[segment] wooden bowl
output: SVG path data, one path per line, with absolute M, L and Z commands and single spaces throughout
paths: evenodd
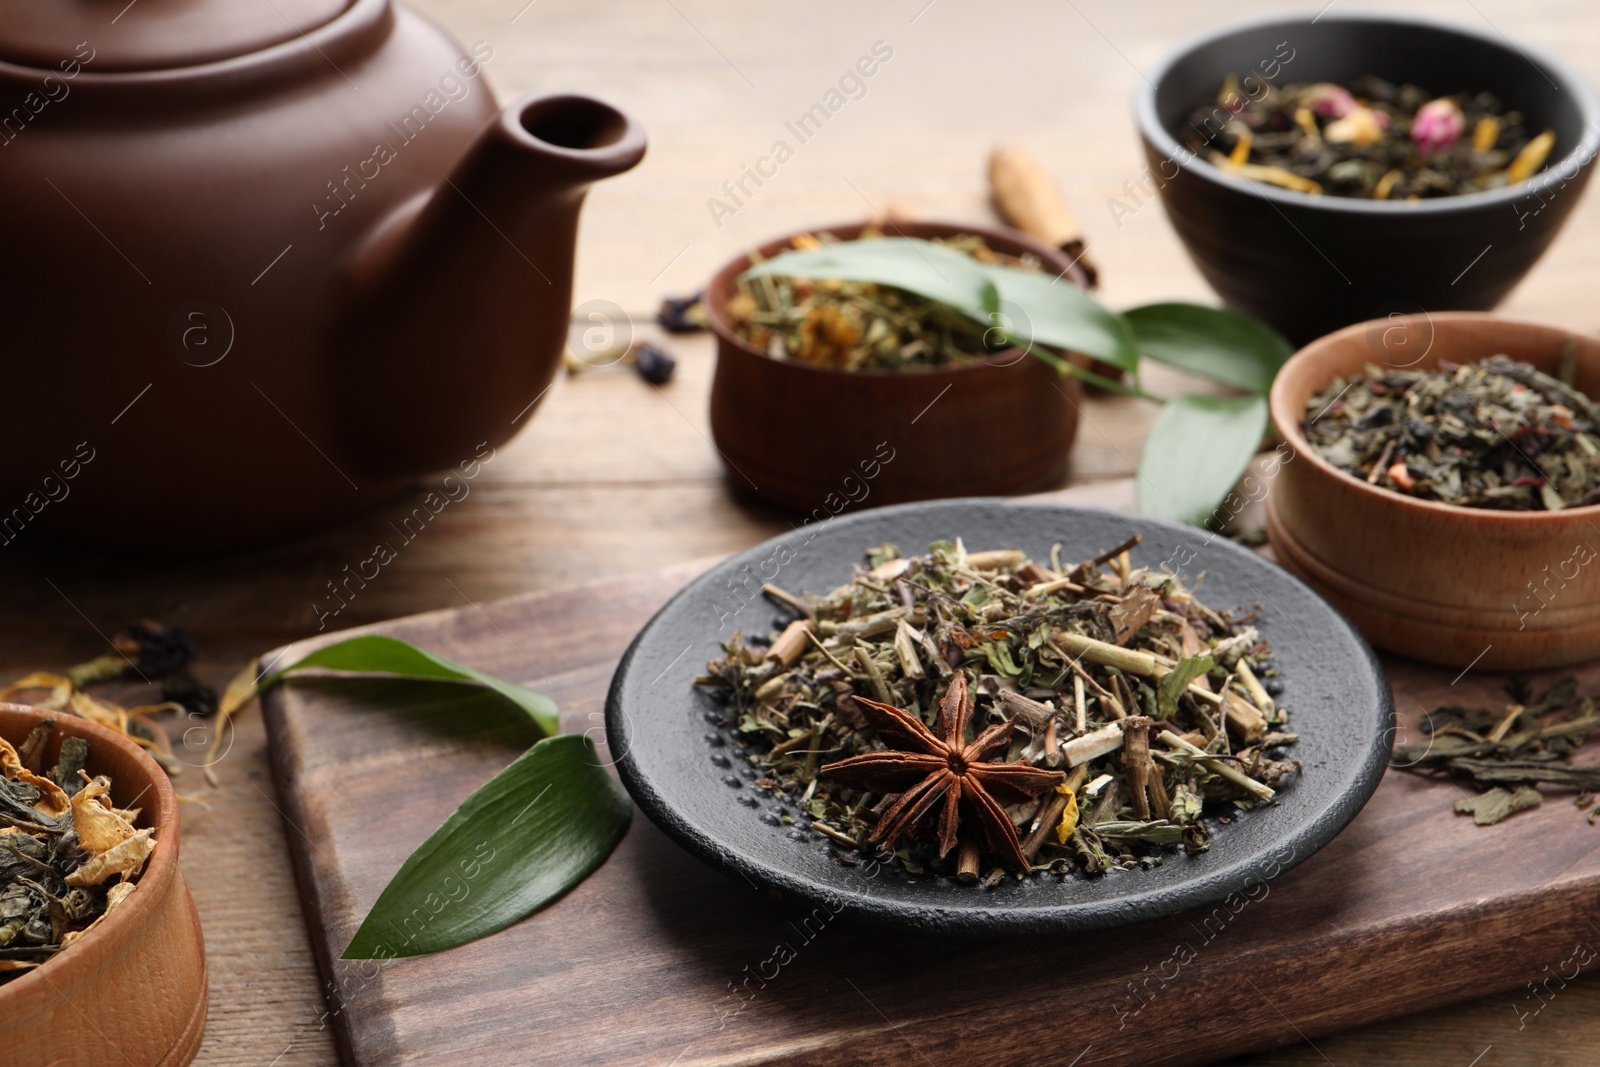
M 734 332 L 726 310 L 738 276 L 752 264 L 747 254 L 723 266 L 709 285 L 705 302 L 709 325 L 718 338 L 718 358 L 712 387 L 710 417 L 714 438 L 735 486 L 770 502 L 823 520 L 854 504 L 878 505 L 952 496 L 1014 494 L 1041 487 L 1062 475 L 1076 432 L 1083 392 L 1077 379 L 1061 375 L 1040 360 L 1014 348 L 965 366 L 913 371 L 842 371 L 771 358 L 744 342 Z M 894 235 L 929 239 L 975 233 L 997 252 L 1036 255 L 1046 268 L 1080 284 L 1081 275 L 1064 255 L 1015 232 L 968 224 L 902 222 L 893 227 Z M 857 224 L 807 230 L 853 240 L 865 227 Z M 788 236 L 759 247 L 766 258 L 790 247 Z
M 184 1067 L 199 1049 L 207 1015 L 207 974 L 198 915 L 179 869 L 179 820 L 173 788 L 159 766 L 132 741 L 79 717 L 13 704 L 0 704 L 0 735 L 18 745 L 35 725 L 54 714 L 56 726 L 46 761 L 53 764 L 64 736 L 80 736 L 90 741 L 89 773 L 110 776 L 116 803 L 144 809 L 137 825 L 155 828 L 158 844 L 129 899 L 88 935 L 46 963 L 0 986 L 0 1064 L 4 1067 L 105 1067 Z
M 1600 656 L 1600 565 L 1589 565 L 1600 552 L 1600 505 L 1555 512 L 1511 512 L 1462 507 L 1414 498 L 1368 484 L 1336 468 L 1310 447 L 1301 429 L 1308 400 L 1336 377 L 1358 375 L 1366 364 L 1428 370 L 1440 361 L 1475 362 L 1500 352 L 1553 374 L 1569 339 L 1577 348 L 1576 386 L 1590 396 L 1600 396 L 1600 340 L 1551 326 L 1482 313 L 1452 312 L 1394 318 L 1346 327 L 1301 349 L 1280 370 L 1269 397 L 1273 422 L 1294 453 L 1277 474 L 1267 498 L 1269 540 L 1280 562 L 1327 596 L 1380 648 L 1423 661 L 1454 667 L 1529 670 L 1566 665 Z

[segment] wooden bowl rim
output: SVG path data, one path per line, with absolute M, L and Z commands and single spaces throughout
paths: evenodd
M 67 735 L 84 736 L 95 746 L 107 746 L 133 758 L 147 776 L 148 784 L 141 796 L 152 795 L 155 803 L 142 805 L 149 826 L 155 830 L 159 844 L 136 883 L 141 891 L 133 893 L 126 903 L 106 916 L 98 929 L 38 967 L 33 968 L 0 986 L 0 1016 L 5 1013 L 7 999 L 24 997 L 52 978 L 51 988 L 75 981 L 68 969 L 85 972 L 101 969 L 105 965 L 94 947 L 111 944 L 113 939 L 130 940 L 150 919 L 157 905 L 165 900 L 178 873 L 179 823 L 175 793 L 164 771 L 131 739 L 66 711 L 51 711 L 27 705 L 0 702 L 0 718 L 21 714 L 39 724 L 52 716 Z M 124 782 L 112 782 L 119 793 L 128 786 Z M 90 766 L 96 762 L 91 748 Z
M 1378 507 L 1391 507 L 1410 511 L 1419 516 L 1433 515 L 1445 519 L 1465 519 L 1487 524 L 1521 525 L 1556 524 L 1572 518 L 1590 519 L 1600 514 L 1600 504 L 1566 508 L 1560 511 L 1517 511 L 1468 507 L 1417 498 L 1375 486 L 1330 464 L 1307 440 L 1300 426 L 1302 412 L 1296 411 L 1289 395 L 1299 370 L 1326 349 L 1345 344 L 1352 336 L 1365 333 L 1374 322 L 1488 325 L 1496 330 L 1531 330 L 1543 336 L 1562 339 L 1581 336 L 1600 346 L 1599 337 L 1545 323 L 1488 312 L 1449 311 L 1406 315 L 1351 324 L 1311 342 L 1293 354 L 1276 375 L 1269 396 L 1269 409 L 1273 426 L 1294 451 L 1296 459 L 1308 459 L 1312 468 L 1325 477 L 1332 477 Z M 1487 355 L 1452 361 L 1460 363 L 1481 362 Z M 1330 384 L 1323 380 L 1312 388 L 1312 394 Z
M 739 338 L 725 314 L 725 306 L 737 277 L 752 264 L 751 250 L 734 256 L 715 272 L 702 297 L 708 326 L 723 344 L 763 362 L 839 379 L 929 379 L 1013 365 L 1028 354 L 1024 352 L 1017 358 L 1005 358 L 1021 351 L 1015 346 L 965 364 L 906 370 L 848 370 L 816 366 L 799 360 L 776 360 Z M 995 243 L 1011 245 L 1039 257 L 1042 263 L 1079 285 L 1074 269 L 1078 262 L 1022 232 L 981 224 L 934 220 L 908 220 L 887 223 L 883 229 L 895 231 L 892 236 L 928 238 L 967 235 L 979 236 L 994 247 Z M 866 220 L 802 228 L 753 247 L 766 258 L 787 247 L 795 237 L 825 232 L 852 241 L 872 223 Z

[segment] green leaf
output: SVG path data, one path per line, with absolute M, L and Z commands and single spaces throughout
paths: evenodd
M 546 735 L 555 735 L 559 730 L 558 708 L 549 697 L 520 685 L 472 669 L 448 659 L 428 652 L 401 640 L 381 635 L 367 635 L 350 638 L 321 648 L 290 665 L 263 678 L 257 688 L 262 691 L 291 673 L 313 667 L 352 672 L 387 674 L 404 677 L 463 682 L 492 690 L 525 711 Z
M 1237 311 L 1179 302 L 1146 305 L 1124 312 L 1139 355 L 1231 387 L 1262 394 L 1267 392 L 1277 371 L 1293 352 L 1290 343 L 1271 327 L 1253 317 Z
M 870 240 L 838 242 L 815 249 L 786 251 L 747 270 L 741 278 L 777 276 L 869 282 L 904 289 L 957 310 L 987 325 L 999 304 L 994 284 L 979 262 L 962 253 L 928 241 L 912 238 L 882 238 Z
M 1259 447 L 1267 422 L 1267 402 L 1259 396 L 1221 398 L 1186 394 L 1168 402 L 1155 420 L 1141 456 L 1137 488 L 1139 508 L 1143 515 L 1203 525 L 1238 480 Z
M 559 898 L 605 860 L 627 830 L 633 812 L 626 792 L 599 764 L 592 744 L 582 735 L 564 735 L 542 740 L 475 792 L 409 857 L 378 898 L 341 958 L 365 959 L 415 956 L 456 947 L 500 930 Z
M 1033 344 L 1054 346 L 1133 370 L 1138 358 L 1133 334 L 1127 323 L 1080 288 L 1049 274 L 980 262 L 958 251 L 917 238 L 883 238 L 835 243 L 811 250 L 785 252 L 750 269 L 741 277 L 782 276 L 869 282 L 903 289 L 948 306 L 1026 346 Z M 1053 354 L 1037 352 L 1051 364 L 1060 363 Z
M 1179 659 L 1169 673 L 1160 680 L 1157 696 L 1158 717 L 1163 720 L 1171 720 L 1177 711 L 1179 698 L 1190 685 L 1214 666 L 1213 658 L 1208 653 L 1199 653 Z
M 1000 300 L 997 324 L 1026 348 L 1031 343 L 1053 346 L 1074 353 L 1081 353 L 1129 371 L 1136 370 L 1138 355 L 1134 335 L 1126 319 L 1101 305 L 1083 289 L 1053 275 L 986 264 L 982 265 L 996 285 Z

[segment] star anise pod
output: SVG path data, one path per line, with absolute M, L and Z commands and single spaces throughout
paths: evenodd
M 965 671 L 956 671 L 940 705 L 937 736 L 915 714 L 855 695 L 886 748 L 822 766 L 820 773 L 842 784 L 888 795 L 898 794 L 877 822 L 867 841 L 890 848 L 913 834 L 936 804 L 944 801 L 937 830 L 941 858 L 956 846 L 963 816 L 977 827 L 979 844 L 986 853 L 1014 871 L 1026 871 L 1030 865 L 1022 851 L 1014 825 L 1001 804 L 1021 802 L 1045 792 L 1066 779 L 1064 773 L 1031 766 L 1025 763 L 984 762 L 986 756 L 1009 745 L 1011 724 L 998 722 L 968 744 L 964 735 L 973 710 Z

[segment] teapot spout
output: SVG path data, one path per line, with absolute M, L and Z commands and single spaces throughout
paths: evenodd
M 403 477 L 449 466 L 471 457 L 484 442 L 495 445 L 513 435 L 552 381 L 567 337 L 578 213 L 589 184 L 635 167 L 645 153 L 646 137 L 636 122 L 604 102 L 581 95 L 560 93 L 526 96 L 500 112 L 438 186 L 383 220 L 350 265 L 352 292 L 331 357 L 349 450 L 374 477 Z

